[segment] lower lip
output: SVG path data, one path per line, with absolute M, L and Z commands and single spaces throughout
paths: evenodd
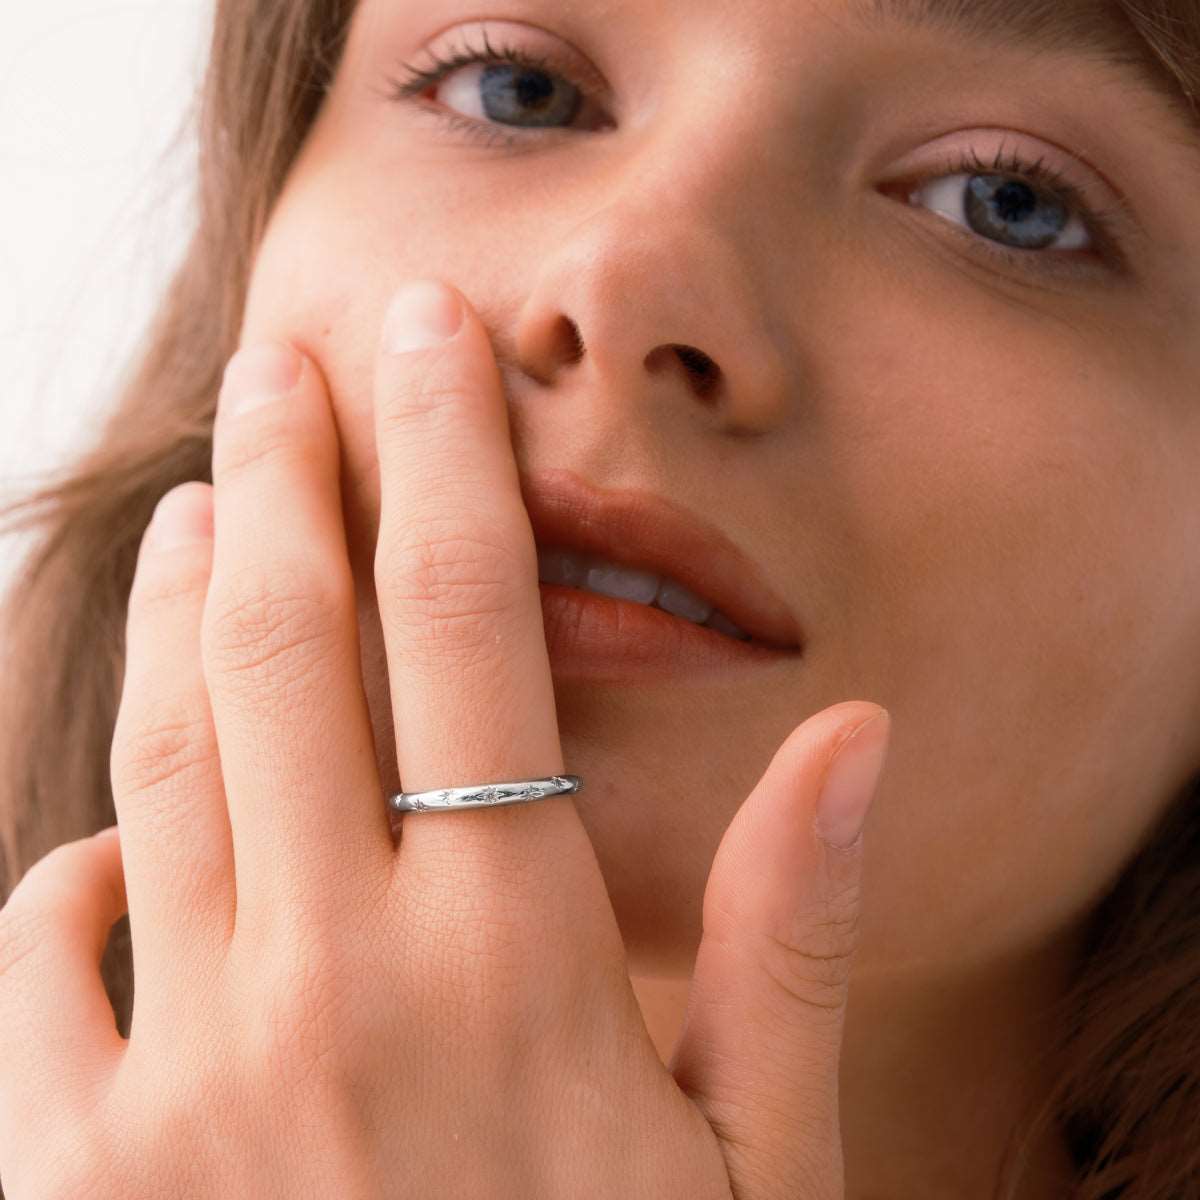
M 663 678 L 667 675 L 691 675 L 757 668 L 797 657 L 800 649 L 784 650 L 738 640 L 655 607 L 566 586 L 539 582 L 545 637 L 553 676 L 621 681 Z

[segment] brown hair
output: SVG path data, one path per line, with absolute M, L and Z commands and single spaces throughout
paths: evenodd
M 126 605 L 140 541 L 158 498 L 182 481 L 210 480 L 211 431 L 220 376 L 237 343 L 253 254 L 291 163 L 307 134 L 341 55 L 354 0 L 218 0 L 208 72 L 196 111 L 200 139 L 198 219 L 194 235 L 97 443 L 43 488 L 2 509 L 9 530 L 40 532 L 0 610 L 8 658 L 0 694 L 0 891 L 5 899 L 25 870 L 57 844 L 92 832 L 115 821 L 109 770 L 111 743 L 122 684 Z M 1028 1124 L 1027 1133 L 1057 1122 L 1079 1163 L 1079 1179 L 1068 1200 L 1172 1200 L 1200 1196 L 1200 839 L 1200 778 L 1176 801 L 1093 914 L 1086 948 L 1061 1011 L 1063 1058 L 1058 1083 Z M 1113 0 L 1190 113 L 1200 118 L 1200 0 Z M 115 926 L 102 969 L 121 1033 L 129 1032 L 133 983 L 127 916 Z M 1016 1178 L 1020 1178 L 1020 1154 L 1009 1154 Z

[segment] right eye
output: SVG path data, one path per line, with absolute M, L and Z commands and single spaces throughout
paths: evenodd
M 469 117 L 528 127 L 569 125 L 576 117 L 584 102 L 583 94 L 577 87 L 547 71 L 506 63 L 487 63 L 479 62 L 451 71 L 438 87 L 438 101 Z
M 581 114 L 590 117 L 590 129 L 612 124 L 594 111 L 590 95 L 570 80 L 550 59 L 508 45 L 496 49 L 489 45 L 482 51 L 465 47 L 447 58 L 430 51 L 433 65 L 422 70 L 406 64 L 407 82 L 393 81 L 391 95 L 396 99 L 414 99 L 427 93 L 444 109 L 439 113 L 454 125 L 475 123 L 481 131 L 497 125 L 523 130 L 571 128 Z

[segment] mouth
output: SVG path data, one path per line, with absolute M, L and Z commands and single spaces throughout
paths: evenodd
M 540 583 L 544 631 L 552 675 L 559 678 L 636 682 L 754 669 L 795 657 L 799 651 L 781 651 L 747 639 L 739 639 L 679 617 L 658 608 L 566 586 Z
M 745 668 L 797 657 L 802 651 L 802 637 L 792 612 L 774 592 L 757 564 L 719 530 L 674 504 L 646 491 L 599 491 L 564 469 L 521 478 L 522 491 L 538 550 L 539 582 L 548 650 L 554 673 L 610 678 Z
M 640 568 L 616 563 L 601 556 L 587 554 L 564 547 L 538 548 L 539 582 L 574 588 L 632 603 L 651 606 L 693 623 L 710 628 L 741 641 L 753 640 L 752 635 L 739 627 L 712 603 L 671 577 Z

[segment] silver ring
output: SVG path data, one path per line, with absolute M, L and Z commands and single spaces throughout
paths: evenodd
M 480 784 L 444 789 L 435 789 L 411 793 L 401 792 L 390 797 L 389 806 L 396 811 L 412 812 L 490 807 L 528 802 L 550 796 L 575 793 L 582 789 L 582 778 L 574 775 L 557 775 L 535 779 Z

